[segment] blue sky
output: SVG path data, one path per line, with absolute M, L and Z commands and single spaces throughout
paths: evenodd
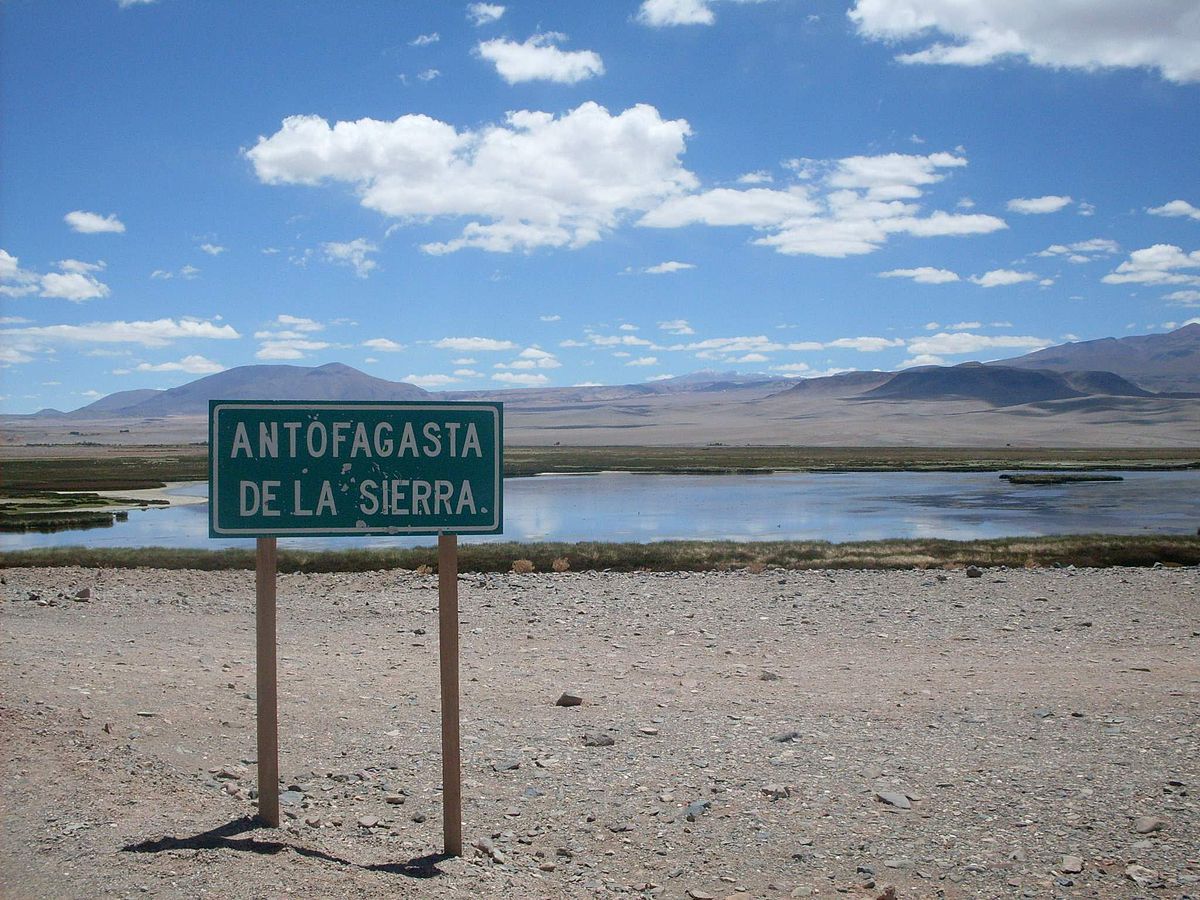
M 7 0 L 0 10 L 0 392 L 5 412 L 74 408 L 115 390 L 170 387 L 237 364 L 344 362 L 381 377 L 443 390 L 635 382 L 709 368 L 797 375 L 1013 356 L 1054 342 L 1166 330 L 1200 316 L 1200 14 L 1193 0 L 1013 3 L 1002 0 L 658 0 L 596 3 L 512 2 L 237 3 Z

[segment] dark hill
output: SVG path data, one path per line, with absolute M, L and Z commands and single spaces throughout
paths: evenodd
M 859 399 L 932 401 L 939 400 L 976 400 L 1002 407 L 1100 394 L 1116 396 L 1149 396 L 1146 392 L 1115 375 L 1105 372 L 1061 373 L 1046 371 L 1031 371 L 1014 368 L 969 363 L 952 367 L 923 367 L 899 372 L 886 383 L 859 395 Z
M 1037 351 L 1026 355 L 989 364 L 1002 367 L 1059 371 L 1102 371 L 1114 373 L 1152 391 L 1200 391 L 1200 324 L 1190 324 L 1165 334 L 1151 334 L 1069 343 Z
M 119 414 L 123 416 L 148 417 L 207 414 L 209 399 L 252 400 L 416 400 L 428 398 L 428 393 L 415 385 L 376 378 L 346 365 L 334 363 L 313 368 L 287 365 L 263 365 L 238 367 L 198 379 L 178 387 L 158 392 L 148 399 L 118 408 L 111 406 L 96 411 L 97 406 L 113 398 L 106 398 L 76 412 L 80 416 Z

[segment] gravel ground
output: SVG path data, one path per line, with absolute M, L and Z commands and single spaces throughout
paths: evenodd
M 6 569 L 0 607 L 0 740 L 4 762 L 0 807 L 0 883 L 4 897 L 611 897 L 1200 897 L 1200 573 L 1196 569 L 955 571 L 463 576 L 461 580 L 465 858 L 442 860 L 435 578 L 401 572 L 281 576 L 279 586 L 281 762 L 285 819 L 281 830 L 254 827 L 253 573 L 74 569 Z M 564 690 L 583 698 L 576 708 L 554 705 Z

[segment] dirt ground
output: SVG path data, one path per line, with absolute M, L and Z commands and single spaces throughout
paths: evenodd
M 955 571 L 461 576 L 465 858 L 442 859 L 435 578 L 400 572 L 280 576 L 279 655 L 283 828 L 259 828 L 252 822 L 255 773 L 253 574 L 101 570 L 4 570 L 0 611 L 0 893 L 9 898 L 132 897 L 735 897 L 1200 897 L 1200 571 L 1195 569 Z M 576 708 L 554 705 L 564 690 L 584 699 Z

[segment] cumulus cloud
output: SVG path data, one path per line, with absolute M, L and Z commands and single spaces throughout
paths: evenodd
M 255 353 L 256 358 L 263 360 L 290 360 L 303 358 L 309 353 L 327 349 L 334 345 L 327 342 L 303 338 L 285 337 L 280 336 L 265 339 Z
M 643 0 L 636 15 L 637 21 L 647 26 L 656 27 L 691 25 L 711 25 L 716 21 L 712 6 L 718 0 Z M 761 2 L 761 0 L 735 0 L 735 2 Z
M 379 338 L 373 338 L 362 342 L 362 346 L 378 352 L 400 352 L 406 349 L 405 345 L 396 342 L 390 339 L 381 337 Z
M 422 46 L 426 46 L 440 41 L 440 34 L 435 32 L 425 34 L 421 34 L 409 41 L 409 45 L 418 47 Z
M 1054 244 L 1035 254 L 1039 257 L 1065 257 L 1068 261 L 1078 264 L 1090 262 L 1102 255 L 1109 255 L 1119 252 L 1120 247 L 1114 240 L 1096 238 L 1067 244 Z
M 965 332 L 941 332 L 936 334 L 912 339 L 907 344 L 908 352 L 916 356 L 924 355 L 939 356 L 975 353 L 987 349 L 1018 349 L 1033 350 L 1050 346 L 1053 342 L 1040 337 L 1007 335 L 991 336 Z
M 428 374 L 424 375 L 416 374 L 410 374 L 403 377 L 402 381 L 427 389 L 444 387 L 454 383 L 458 383 L 460 379 L 449 375 L 441 374 Z
M 334 180 L 352 185 L 363 205 L 408 224 L 438 217 L 472 217 L 457 239 L 423 245 L 426 252 L 447 254 L 470 246 L 495 252 L 590 244 L 632 213 L 644 212 L 696 185 L 696 177 L 682 167 L 679 158 L 691 129 L 685 120 L 663 120 L 655 108 L 640 104 L 615 115 L 591 101 L 559 116 L 531 111 L 509 112 L 503 124 L 462 131 L 425 115 L 407 115 L 389 122 L 368 119 L 330 124 L 316 115 L 287 117 L 274 135 L 261 138 L 247 154 L 259 179 L 268 184 L 316 184 Z
M 645 215 L 638 224 L 650 227 L 680 227 L 695 224 L 751 227 L 769 233 L 754 240 L 756 244 L 772 247 L 780 253 L 838 257 L 870 253 L 880 248 L 893 233 L 921 237 L 988 233 L 1008 227 L 1001 219 L 988 215 L 935 212 L 924 216 L 917 201 L 927 187 L 945 179 L 949 171 L 967 166 L 967 159 L 947 153 L 935 153 L 923 156 L 892 153 L 878 156 L 855 156 L 831 161 L 797 160 L 789 167 L 809 183 L 781 189 L 751 188 L 742 190 L 723 188 L 671 197 Z
M 509 84 L 541 80 L 567 84 L 574 84 L 586 79 L 604 74 L 604 66 L 600 55 L 591 50 L 563 51 L 557 45 L 567 40 L 566 35 L 555 32 L 534 34 L 522 43 L 499 38 L 479 43 L 475 49 L 476 54 L 494 65 L 498 74 Z
M 277 326 L 293 331 L 302 332 L 311 332 L 320 331 L 326 328 L 324 324 L 307 317 L 299 317 L 288 314 L 279 314 L 274 321 Z
M 841 338 L 828 342 L 824 346 L 828 348 L 841 349 L 851 349 L 861 352 L 878 352 L 892 347 L 903 346 L 905 342 L 900 338 L 892 339 L 869 336 L 851 338 Z
M 1187 253 L 1177 246 L 1166 244 L 1157 244 L 1150 247 L 1133 251 L 1128 260 L 1120 264 L 1115 271 L 1103 277 L 1102 282 L 1109 284 L 1200 285 L 1200 276 L 1182 270 L 1200 269 L 1200 250 Z
M 191 374 L 211 374 L 223 371 L 227 368 L 220 363 L 199 355 L 188 355 L 177 361 L 173 361 L 156 364 L 142 363 L 136 366 L 134 371 L 141 372 L 181 372 Z
M 521 351 L 517 359 L 506 363 L 494 363 L 494 369 L 517 370 L 550 369 L 561 367 L 561 363 L 554 354 L 535 347 L 530 347 Z
M 901 63 L 979 66 L 1017 55 L 1038 66 L 1092 70 L 1107 68 L 1149 67 L 1158 70 L 1165 79 L 1180 83 L 1200 81 L 1200 19 L 1191 0 L 1161 0 L 1152 4 L 1136 4 L 1123 0 L 1089 0 L 1085 3 L 1017 3 L 1010 0 L 858 0 L 848 14 L 863 38 L 891 42 L 925 39 L 939 33 L 951 42 L 935 41 L 921 49 L 897 56 Z
M 539 321 L 546 322 L 556 322 L 561 320 L 561 316 L 557 314 L 550 314 L 548 315 L 543 315 L 539 316 Z
M 960 281 L 959 277 L 954 271 L 932 267 L 925 266 L 907 269 L 895 269 L 879 273 L 880 278 L 911 278 L 915 283 L 930 284 L 940 284 Z
M 1031 281 L 1038 280 L 1038 276 L 1034 273 L 1017 271 L 1008 269 L 997 269 L 986 272 L 981 276 L 970 276 L 970 281 L 984 288 L 991 288 L 1001 286 L 1006 286 Z
M 497 351 L 511 350 L 516 349 L 517 345 L 510 341 L 479 337 L 447 337 L 437 341 L 432 345 L 436 348 L 464 352 Z
M 95 322 L 81 325 L 66 324 L 8 329 L 0 329 L 0 334 L 14 339 L 35 340 L 47 343 L 130 343 L 150 347 L 161 347 L 181 339 L 211 339 L 226 340 L 240 338 L 240 334 L 229 325 L 219 325 L 211 321 L 191 318 L 172 319 L 164 318 L 155 320 Z
M 646 356 L 632 359 L 625 363 L 626 366 L 635 367 L 642 367 L 658 365 L 659 359 L 653 356 Z
M 1157 207 L 1150 208 L 1146 211 L 1151 215 L 1170 217 L 1185 217 L 1200 221 L 1200 209 L 1185 201 L 1176 199 Z
M 338 265 L 348 266 L 354 270 L 356 276 L 360 278 L 366 278 L 378 265 L 369 255 L 378 252 L 378 246 L 364 238 L 358 238 L 348 242 L 326 242 L 321 245 L 326 261 Z
M 73 259 L 60 260 L 56 265 L 60 271 L 41 274 L 22 268 L 19 263 L 19 259 L 5 251 L 0 249 L 0 295 L 14 297 L 36 294 L 41 297 L 79 302 L 110 296 L 110 288 L 92 274 L 106 268 L 104 262 L 90 263 Z
M 665 262 L 649 267 L 642 271 L 646 274 L 650 274 L 654 275 L 663 274 L 669 274 L 696 268 L 695 264 L 675 261 L 665 261 Z
M 536 386 L 548 384 L 549 380 L 546 375 L 538 373 L 527 373 L 499 372 L 491 376 L 493 381 L 522 386 Z
M 1167 294 L 1164 298 L 1173 304 L 1188 307 L 1196 307 L 1200 306 L 1200 290 L 1189 289 L 1176 291 Z
M 1060 211 L 1072 202 L 1072 198 L 1068 196 L 1047 195 L 1036 198 L 1015 198 L 1008 201 L 1007 208 L 1011 211 L 1021 214 L 1046 214 Z
M 107 216 L 103 216 L 97 213 L 79 210 L 75 210 L 66 214 L 64 220 L 72 230 L 78 233 L 92 234 L 97 233 L 124 233 L 126 229 L 124 224 L 117 217 L 115 213 Z
M 683 319 L 676 319 L 674 320 L 662 321 L 658 323 L 658 328 L 672 335 L 691 335 L 695 333 L 687 320 Z
M 496 21 L 504 15 L 506 9 L 504 5 L 480 2 L 467 5 L 467 18 L 477 27 L 485 25 Z
M 199 248 L 205 253 L 215 257 L 226 251 L 227 247 L 207 242 L 199 244 Z

